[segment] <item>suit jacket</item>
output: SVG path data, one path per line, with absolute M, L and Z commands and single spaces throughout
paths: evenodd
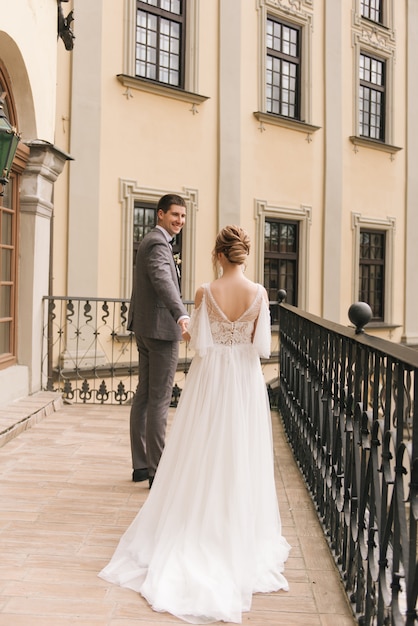
M 162 231 L 156 227 L 145 236 L 137 251 L 135 275 L 128 320 L 128 329 L 133 331 L 137 336 L 173 341 L 181 340 L 181 331 L 177 321 L 181 315 L 188 315 L 181 299 L 177 273 L 171 247 Z

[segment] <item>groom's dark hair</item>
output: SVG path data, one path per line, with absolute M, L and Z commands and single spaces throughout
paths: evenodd
M 180 196 L 175 194 L 167 194 L 160 198 L 157 207 L 157 211 L 161 209 L 165 214 L 169 209 L 172 204 L 186 207 L 186 203 L 184 199 Z

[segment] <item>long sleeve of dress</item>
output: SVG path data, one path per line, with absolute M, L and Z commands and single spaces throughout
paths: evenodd
M 253 340 L 253 343 L 260 357 L 269 359 L 271 351 L 271 330 L 270 311 L 263 297 L 261 305 Z
M 206 296 L 205 293 L 199 307 L 193 310 L 189 326 L 189 331 L 191 338 L 188 346 L 200 356 L 205 356 L 208 348 L 213 347 L 213 339 L 205 300 Z

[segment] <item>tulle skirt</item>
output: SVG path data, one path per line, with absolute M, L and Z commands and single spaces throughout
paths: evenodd
M 220 620 L 241 623 L 242 612 L 250 610 L 253 593 L 289 589 L 283 571 L 290 547 L 281 533 L 281 524 L 275 486 L 272 436 L 269 403 L 259 358 L 251 344 L 231 347 L 217 346 L 210 349 L 204 357 L 194 356 L 152 488 L 144 505 L 123 536 L 111 560 L 99 575 L 106 580 L 141 593 L 155 611 L 166 611 L 192 624 L 204 624 Z

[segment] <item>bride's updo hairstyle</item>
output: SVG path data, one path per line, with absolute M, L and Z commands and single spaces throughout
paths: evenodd
M 250 239 L 246 231 L 238 226 L 234 225 L 228 225 L 219 232 L 217 236 L 213 253 L 213 259 L 215 263 L 219 253 L 223 253 L 227 260 L 231 263 L 241 265 L 245 263 L 250 250 Z

